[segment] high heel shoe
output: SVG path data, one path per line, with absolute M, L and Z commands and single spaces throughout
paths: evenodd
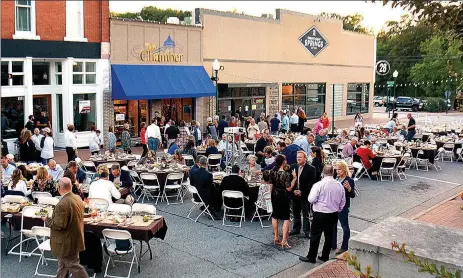
M 284 249 L 290 249 L 291 247 L 288 243 L 287 241 L 283 241 L 282 243 L 281 241 L 281 247 Z
M 273 241 L 275 245 L 280 245 L 281 243 L 279 239 L 280 238 L 274 238 Z

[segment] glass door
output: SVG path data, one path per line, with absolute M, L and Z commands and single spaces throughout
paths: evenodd
M 33 113 L 36 123 L 38 122 L 38 127 L 40 128 L 44 128 L 48 126 L 48 120 L 50 123 L 50 127 L 52 122 L 53 116 L 51 106 L 51 95 L 36 95 L 34 96 L 33 97 Z

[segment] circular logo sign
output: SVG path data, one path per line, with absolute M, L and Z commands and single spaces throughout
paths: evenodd
M 390 64 L 385 60 L 381 60 L 376 63 L 376 73 L 379 75 L 385 75 L 389 73 L 390 69 Z

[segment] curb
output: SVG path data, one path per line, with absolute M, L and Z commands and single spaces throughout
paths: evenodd
M 305 273 L 297 277 L 300 278 L 305 278 L 317 271 L 334 262 L 335 262 L 335 258 L 334 260 L 330 260 L 323 263 L 319 265 Z
M 439 206 L 447 202 L 456 198 L 462 194 L 462 192 L 461 192 L 457 194 L 444 200 L 433 206 L 415 215 L 410 218 L 411 220 L 415 220 L 420 217 Z

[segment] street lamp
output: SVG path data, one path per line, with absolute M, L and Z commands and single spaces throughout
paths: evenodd
M 394 83 L 394 87 L 393 96 L 395 100 L 396 94 L 396 80 L 398 76 L 398 74 L 399 74 L 397 70 L 396 69 L 393 73 Z M 392 112 L 394 113 L 395 108 L 393 104 L 392 108 L 393 110 Z
M 212 64 L 212 68 L 215 73 L 216 91 L 216 115 L 219 115 L 219 111 L 218 94 L 219 94 L 218 91 L 218 73 L 221 68 L 221 65 L 217 58 L 216 58 Z

